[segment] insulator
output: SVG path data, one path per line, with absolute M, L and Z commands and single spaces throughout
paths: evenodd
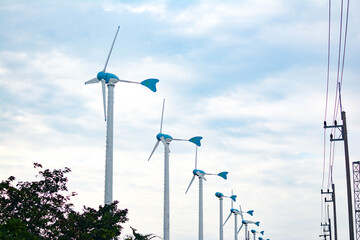
M 336 127 L 337 125 L 337 121 L 335 119 L 334 123 Z
M 324 121 L 324 127 L 328 126 L 327 125 L 326 121 Z
M 330 138 L 332 141 L 333 138 L 333 134 L 330 134 Z

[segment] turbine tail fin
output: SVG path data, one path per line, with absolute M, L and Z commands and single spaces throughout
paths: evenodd
M 253 216 L 254 210 L 251 210 L 247 211 L 248 214 L 252 216 Z
M 189 141 L 200 147 L 201 145 L 201 141 L 202 137 L 201 136 L 197 136 L 195 137 L 194 137 L 188 140 Z
M 219 176 L 226 180 L 227 178 L 227 176 L 228 172 L 222 172 L 217 175 Z
M 150 78 L 152 79 L 147 79 L 141 82 L 140 84 L 148 88 L 152 91 L 155 92 L 157 91 L 156 87 L 156 83 L 160 82 L 159 81 L 158 79 Z

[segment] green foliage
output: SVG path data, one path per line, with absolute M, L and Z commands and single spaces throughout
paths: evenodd
M 133 234 L 133 236 L 128 235 L 123 239 L 126 240 L 150 240 L 155 238 L 159 238 L 159 237 L 153 234 L 151 234 L 143 235 L 139 233 L 137 233 L 137 230 L 135 228 L 131 227 Z
M 111 205 L 99 206 L 98 210 L 84 206 L 82 214 L 73 210 L 73 204 L 69 203 L 70 197 L 77 195 L 74 192 L 64 195 L 68 190 L 66 186 L 67 180 L 66 174 L 70 172 L 70 168 L 65 168 L 64 170 L 60 169 L 39 171 L 39 181 L 27 182 L 18 182 L 14 187 L 13 183 L 16 178 L 12 176 L 0 183 L 0 239 L 28 239 L 26 240 L 51 239 L 67 240 L 76 239 L 112 239 L 120 235 L 122 228 L 120 224 L 127 221 L 127 209 L 121 210 L 117 208 L 118 201 L 114 201 Z M 34 163 L 34 168 L 42 168 L 41 164 Z

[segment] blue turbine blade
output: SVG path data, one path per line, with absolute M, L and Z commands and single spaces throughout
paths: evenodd
M 140 84 L 147 87 L 152 91 L 155 92 L 157 91 L 156 87 L 156 83 L 160 82 L 159 81 L 158 79 L 153 79 L 154 78 L 150 79 L 147 79 L 141 82 Z
M 202 138 L 201 136 L 195 136 L 197 137 L 192 137 L 194 138 L 189 139 L 189 141 L 195 144 L 200 147 L 201 146 L 201 142 L 200 142 Z

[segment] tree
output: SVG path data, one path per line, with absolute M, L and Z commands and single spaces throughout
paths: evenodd
M 135 228 L 131 227 L 133 234 L 133 236 L 128 235 L 123 239 L 126 240 L 150 240 L 156 237 L 160 238 L 159 237 L 153 234 L 141 235 L 143 234 L 137 233 L 137 230 Z
M 64 176 L 71 171 L 69 168 L 51 170 L 47 169 L 43 171 L 39 170 L 39 181 L 27 182 L 18 182 L 14 187 L 13 184 L 15 177 L 11 176 L 0 183 L 0 239 L 28 239 L 32 240 L 53 239 L 113 239 L 121 234 L 122 226 L 119 224 L 127 222 L 127 209 L 121 210 L 117 208 L 118 201 L 114 201 L 111 205 L 99 206 L 98 210 L 84 206 L 82 213 L 76 212 L 73 208 L 73 204 L 69 202 L 71 197 L 77 194 L 73 192 L 65 196 L 68 190 L 66 186 L 68 179 Z M 38 163 L 34 163 L 34 168 L 41 169 L 42 165 Z

